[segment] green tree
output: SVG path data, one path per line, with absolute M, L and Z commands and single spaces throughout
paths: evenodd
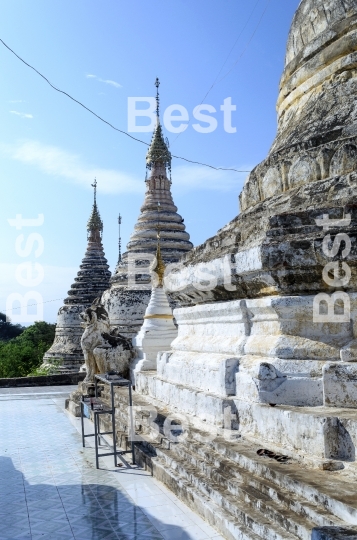
M 8 319 L 7 321 L 7 318 L 5 314 L 0 312 L 0 340 L 6 341 L 16 337 L 20 335 L 25 329 L 24 327 L 18 324 L 16 325 L 12 324 L 10 320 Z
M 43 356 L 46 351 L 53 343 L 55 332 L 55 325 L 40 321 L 28 327 L 18 336 L 7 341 L 0 341 L 0 378 L 17 377 L 24 377 L 36 370 L 41 365 Z

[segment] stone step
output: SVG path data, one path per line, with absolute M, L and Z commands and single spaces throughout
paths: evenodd
M 340 479 L 338 475 L 322 471 L 312 470 L 298 462 L 283 464 L 258 456 L 256 452 L 259 447 L 255 442 L 242 439 L 227 441 L 220 437 L 202 443 L 200 437 L 208 434 L 190 427 L 188 438 L 179 444 L 171 443 L 165 436 L 161 436 L 156 444 L 151 436 L 154 432 L 148 425 L 147 420 L 148 414 L 137 415 L 136 429 L 140 431 L 143 438 L 143 444 L 136 450 L 152 462 L 148 466 L 152 469 L 167 471 L 165 482 L 172 491 L 177 491 L 177 479 L 191 490 L 177 495 L 189 504 L 190 499 L 209 501 L 215 508 L 213 515 L 220 509 L 224 525 L 218 529 L 224 536 L 229 528 L 227 523 L 238 524 L 238 528 L 244 526 L 245 530 L 232 538 L 255 538 L 250 533 L 267 540 L 293 539 L 310 540 L 312 529 L 317 526 L 345 526 L 356 523 L 357 502 L 350 492 L 350 485 Z M 126 409 L 127 397 L 122 393 L 118 392 L 117 426 L 124 441 L 128 422 Z M 162 433 L 162 424 L 170 412 L 161 406 L 158 410 L 158 424 Z M 146 405 L 146 398 L 134 394 L 134 404 Z M 192 507 L 206 519 L 200 504 L 198 508 Z M 169 480 L 175 476 L 175 482 Z M 342 516 L 343 521 L 335 516 Z
M 205 486 L 209 477 L 211 486 L 218 485 L 220 489 L 224 489 L 233 496 L 233 507 L 229 509 L 233 514 L 237 496 L 273 521 L 300 538 L 310 540 L 312 528 L 317 525 L 322 526 L 345 525 L 329 513 L 325 509 L 309 503 L 300 497 L 292 497 L 292 493 L 286 490 L 279 489 L 271 482 L 256 477 L 242 468 L 227 460 L 220 461 L 216 456 L 212 456 L 211 462 L 203 461 L 201 457 L 193 451 L 195 445 L 190 446 L 190 452 L 186 451 L 185 446 L 179 444 L 170 446 L 170 452 L 182 460 L 200 471 L 201 475 L 206 479 Z M 228 502 L 231 507 L 230 500 L 226 497 L 224 504 Z
M 152 471 L 154 477 L 163 483 L 176 494 L 178 498 L 188 505 L 191 509 L 197 513 L 208 523 L 213 527 L 228 540 L 259 540 L 268 539 L 268 537 L 255 532 L 248 526 L 235 518 L 221 507 L 217 505 L 209 498 L 195 488 L 193 484 L 183 478 L 174 470 L 167 466 L 166 461 L 156 457 L 149 457 L 147 452 L 137 447 L 137 455 L 142 458 L 142 463 L 147 465 Z M 284 531 L 284 536 L 278 537 L 287 540 L 296 540 L 297 537 L 287 536 Z
M 148 441 L 144 443 L 146 460 L 150 460 L 150 469 L 159 461 L 164 470 L 173 472 L 185 485 L 189 485 L 191 490 L 195 490 L 195 496 L 211 502 L 215 508 L 213 515 L 217 515 L 217 508 L 224 516 L 223 522 L 239 523 L 239 527 L 243 526 L 259 537 L 268 540 L 310 540 L 314 524 L 296 516 L 286 508 L 282 508 L 267 496 L 260 496 L 254 488 L 248 489 L 240 489 L 233 493 L 224 485 L 230 478 L 225 478 L 223 483 L 219 484 L 211 479 L 207 483 L 207 475 L 198 468 L 190 464 L 190 457 L 185 453 L 184 457 L 180 457 L 172 450 L 180 448 L 181 444 L 172 444 L 167 448 L 163 448 L 161 444 L 156 444 Z M 252 490 L 256 491 L 252 496 Z
M 323 506 L 312 503 L 301 497 L 296 497 L 295 493 L 271 481 L 264 476 L 257 476 L 231 460 L 221 456 L 212 450 L 208 452 L 204 444 L 200 446 L 196 443 L 190 441 L 189 452 L 185 452 L 185 445 L 171 445 L 170 449 L 189 462 L 200 469 L 202 473 L 221 485 L 225 485 L 228 490 L 235 496 L 239 490 L 249 489 L 248 493 L 255 494 L 257 499 L 270 500 L 278 504 L 284 513 L 287 509 L 297 514 L 298 518 L 302 516 L 313 523 L 317 526 L 331 526 L 337 524 L 344 525 L 344 522 L 326 510 Z M 285 464 L 281 464 L 277 466 L 284 472 Z
M 183 478 L 194 486 L 196 490 L 202 493 L 231 516 L 251 528 L 256 533 L 269 540 L 276 540 L 292 538 L 303 540 L 310 540 L 314 524 L 278 504 L 249 486 L 236 486 L 235 494 L 227 489 L 224 484 L 218 483 L 209 478 L 196 467 L 188 464 L 186 458 L 172 457 L 172 444 L 169 450 L 163 450 L 158 446 L 156 450 L 157 455 L 166 466 L 175 471 Z

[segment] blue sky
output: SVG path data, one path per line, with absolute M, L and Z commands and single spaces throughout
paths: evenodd
M 299 0 L 271 0 L 262 19 L 268 0 L 205 0 L 165 2 L 161 0 L 105 0 L 47 1 L 3 0 L 0 24 L 0 37 L 21 56 L 45 75 L 53 84 L 66 91 L 120 129 L 127 130 L 127 97 L 155 96 L 154 78 L 160 77 L 161 112 L 173 104 L 181 104 L 187 109 L 190 117 L 189 126 L 180 136 L 166 131 L 172 153 L 189 159 L 223 167 L 249 170 L 265 158 L 276 132 L 276 103 L 279 81 L 283 68 L 287 34 Z M 86 246 L 86 224 L 92 205 L 91 183 L 96 175 L 98 183 L 98 204 L 104 224 L 103 245 L 112 270 L 117 258 L 117 215 L 123 214 L 122 237 L 125 246 L 135 223 L 144 195 L 145 161 L 146 147 L 111 129 L 77 105 L 55 91 L 0 44 L 1 79 L 0 92 L 0 170 L 1 188 L 0 207 L 1 225 L 0 248 L 0 311 L 5 309 L 7 296 L 12 293 L 24 294 L 29 289 L 16 282 L 15 273 L 18 265 L 27 261 L 40 264 L 44 270 L 43 282 L 35 287 L 46 301 L 64 298 L 76 274 Z M 173 160 L 173 196 L 194 244 L 198 245 L 238 214 L 238 199 L 246 174 L 218 171 Z M 199 133 L 192 128 L 194 107 L 200 104 L 220 72 L 219 79 L 203 102 L 216 108 L 217 130 L 207 134 Z M 16 238 L 23 233 L 25 237 L 34 232 L 40 233 L 44 241 L 44 251 L 39 257 L 18 255 L 15 248 Z M 44 224 L 40 227 L 17 230 L 7 222 L 18 213 L 29 219 L 44 213 Z M 236 133 L 225 133 L 220 107 L 227 96 L 238 109 L 232 114 L 232 123 L 237 129 Z M 45 304 L 44 319 L 53 322 L 61 304 L 60 300 Z M 150 141 L 151 133 L 131 133 L 146 142 Z

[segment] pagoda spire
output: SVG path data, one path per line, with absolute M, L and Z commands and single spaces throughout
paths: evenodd
M 96 197 L 97 183 L 96 178 L 92 186 L 94 190 L 94 197 L 92 210 L 87 225 L 87 248 L 78 272 L 64 302 L 58 313 L 56 331 L 54 342 L 50 349 L 44 354 L 44 366 L 60 361 L 59 372 L 78 371 L 84 360 L 81 345 L 81 338 L 83 331 L 79 314 L 91 305 L 94 300 L 102 295 L 104 291 L 108 289 L 111 275 L 102 244 L 103 223 L 98 210 Z
M 158 78 L 156 78 L 155 85 L 157 89 L 156 98 L 156 104 L 157 104 L 156 108 L 157 124 L 159 123 L 159 90 L 160 82 Z
M 123 253 L 112 278 L 110 290 L 105 292 L 103 296 L 103 304 L 110 315 L 111 325 L 120 333 L 129 337 L 134 337 L 140 329 L 150 298 L 152 285 L 153 295 L 165 297 L 163 284 L 164 280 L 165 266 L 176 262 L 185 254 L 193 248 L 182 217 L 178 212 L 171 193 L 171 154 L 169 150 L 168 143 L 164 138 L 160 118 L 160 99 L 159 90 L 160 82 L 158 78 L 154 82 L 156 89 L 156 113 L 157 121 L 146 157 L 146 176 L 145 181 L 146 187 L 145 198 L 133 231 L 127 244 L 127 250 Z M 131 261 L 136 261 L 137 268 L 145 267 L 138 281 L 132 273 L 132 266 Z M 156 253 L 156 262 L 148 268 L 147 263 Z M 153 277 L 155 283 L 150 282 Z
M 87 223 L 88 240 L 95 241 L 100 240 L 102 235 L 103 229 L 103 225 L 97 205 L 96 195 L 97 189 L 97 180 L 95 179 L 93 184 L 90 185 L 94 188 L 94 200 L 91 214 Z
M 122 218 L 121 214 L 119 214 L 118 219 L 119 232 L 118 247 L 118 264 L 121 263 L 122 259 L 121 246 L 121 228 Z
M 159 94 L 159 88 L 160 82 L 158 78 L 156 78 L 155 85 L 157 90 L 156 95 L 156 111 L 157 121 L 146 157 L 146 169 L 155 171 L 159 169 L 162 174 L 166 168 L 169 170 L 171 176 L 171 165 L 172 157 L 168 147 L 168 141 L 164 139 L 162 128 L 160 121 L 160 114 L 159 105 L 160 101 Z

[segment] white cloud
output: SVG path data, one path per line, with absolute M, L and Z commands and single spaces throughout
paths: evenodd
M 32 114 L 24 113 L 18 112 L 20 111 L 11 110 L 10 113 L 13 114 L 20 116 L 22 118 L 33 119 L 33 115 Z
M 4 152 L 13 159 L 27 164 L 36 167 L 47 174 L 62 177 L 91 189 L 91 184 L 96 176 L 98 182 L 98 190 L 104 193 L 142 193 L 144 190 L 144 182 L 129 174 L 124 172 L 92 166 L 84 163 L 80 157 L 54 146 L 45 145 L 37 141 L 28 141 L 13 146 L 7 145 L 0 146 Z
M 233 192 L 240 192 L 244 184 L 244 180 L 248 174 L 247 172 L 239 173 L 234 171 L 216 170 L 200 165 L 180 165 L 173 167 L 173 184 L 176 192 L 183 192 L 203 190 Z M 250 171 L 253 167 L 244 165 L 245 166 L 232 166 L 234 169 L 246 171 Z
M 145 188 L 144 182 L 140 179 L 129 173 L 113 169 L 101 168 L 84 162 L 83 158 L 58 147 L 46 145 L 37 141 L 30 140 L 14 145 L 0 145 L 0 151 L 11 158 L 39 169 L 46 174 L 61 177 L 90 189 L 95 177 L 98 181 L 98 189 L 103 193 L 143 193 Z M 244 185 L 244 181 L 248 173 L 238 173 L 234 171 L 215 170 L 201 165 L 177 165 L 178 160 L 174 160 L 172 176 L 174 192 L 181 193 L 196 191 L 215 191 L 239 193 Z M 252 166 L 232 166 L 239 170 L 251 170 Z M 144 166 L 144 154 L 143 156 L 143 168 Z
M 86 74 L 86 78 L 90 78 L 98 80 L 98 81 L 115 87 L 116 88 L 122 88 L 122 85 L 115 81 L 108 79 L 104 79 L 100 78 L 93 74 Z

